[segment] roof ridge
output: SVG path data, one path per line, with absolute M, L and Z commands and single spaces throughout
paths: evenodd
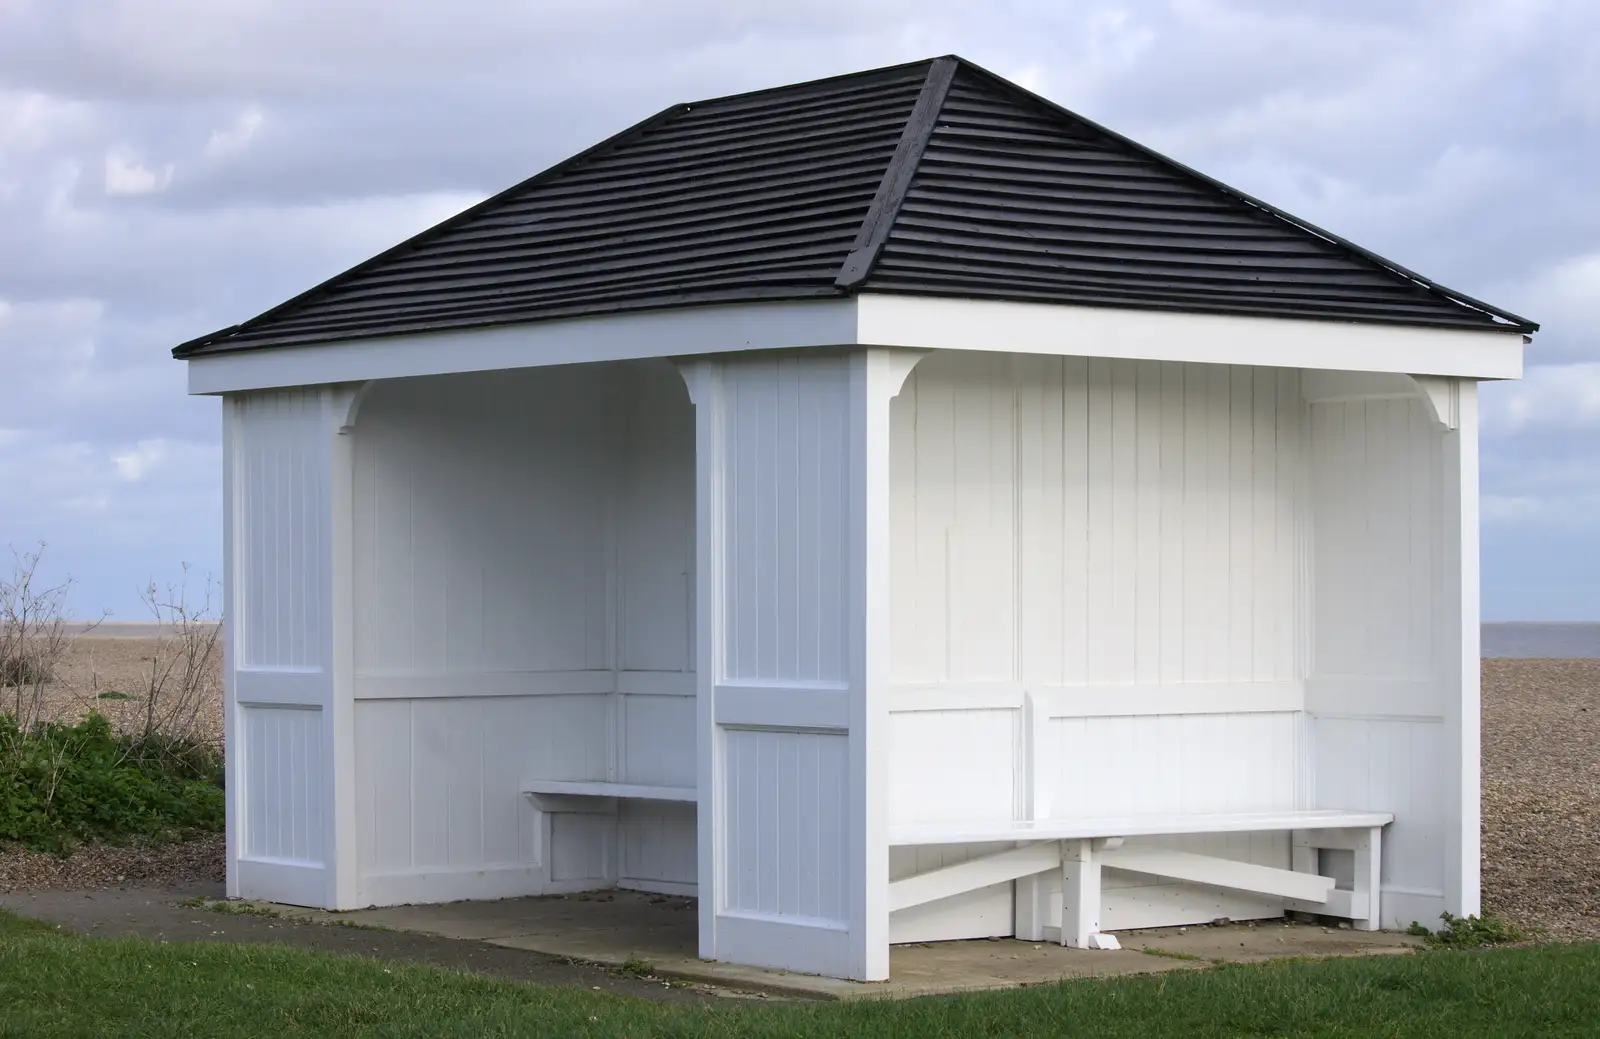
M 835 287 L 847 291 L 858 286 L 869 277 L 904 202 L 940 115 L 961 59 L 950 55 L 932 59 L 921 91 L 908 116 L 901 138 L 865 215 L 861 226 L 835 280 Z
M 1006 92 L 1024 97 L 1059 116 L 1070 119 L 1138 153 L 1156 161 L 1304 233 L 1308 233 L 1422 288 L 1435 297 L 1464 308 L 1478 311 L 1506 322 L 1525 333 L 1537 331 L 1539 327 L 1535 322 L 1447 287 L 1334 233 L 1285 211 L 1104 126 L 966 59 L 957 59 L 960 64 Z
M 699 99 L 683 103 L 689 107 L 701 106 L 755 97 L 765 94 L 788 92 L 851 79 L 864 78 L 905 70 L 943 60 L 962 62 L 966 60 L 954 55 L 945 55 L 939 57 L 918 59 L 880 67 L 817 77 L 812 79 Z

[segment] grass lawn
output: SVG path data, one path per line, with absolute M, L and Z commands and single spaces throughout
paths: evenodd
M 423 967 L 279 947 L 79 938 L 0 913 L 0 1035 L 313 1036 L 904 1036 L 908 1037 L 1046 1035 L 1123 1036 L 1526 1036 L 1593 1035 L 1600 1031 L 1600 945 L 1589 944 L 1233 967 L 900 1002 L 790 1005 L 730 1001 L 719 1006 L 657 1005 L 587 991 L 540 987 Z

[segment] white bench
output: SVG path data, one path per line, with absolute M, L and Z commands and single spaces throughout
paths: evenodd
M 1061 944 L 1083 948 L 1117 948 L 1115 939 L 1100 933 L 1101 869 L 1106 867 L 1283 898 L 1288 908 L 1351 919 L 1356 929 L 1373 930 L 1379 928 L 1379 877 L 1382 827 L 1394 819 L 1388 812 L 1314 810 L 1217 814 L 1181 814 L 908 825 L 890 829 L 890 846 L 1016 842 L 1017 847 L 891 882 L 888 889 L 891 912 L 993 885 L 1060 869 L 1063 889 Z M 1292 833 L 1290 870 L 1165 849 L 1122 847 L 1127 837 L 1281 831 Z M 1318 875 L 1318 848 L 1353 850 L 1355 863 L 1352 889 L 1337 889 L 1335 879 Z M 1035 918 L 1033 934 L 1018 933 L 1019 939 L 1042 940 L 1042 922 Z
M 595 781 L 532 780 L 521 785 L 523 794 L 532 798 L 536 807 L 542 811 L 614 814 L 618 800 L 642 800 L 695 803 L 697 799 L 696 788 Z

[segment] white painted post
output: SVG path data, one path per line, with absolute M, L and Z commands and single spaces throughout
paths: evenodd
M 1061 846 L 1063 902 L 1061 928 L 1061 945 L 1089 949 L 1092 936 L 1100 932 L 1101 870 L 1093 849 L 1093 841 L 1086 839 L 1063 841 Z
M 222 479 L 223 561 L 222 565 L 221 670 L 224 708 L 225 786 L 225 894 L 232 899 L 240 897 L 239 859 L 242 851 L 241 843 L 242 807 L 240 802 L 243 786 L 240 762 L 241 731 L 235 671 L 239 664 L 236 628 L 240 600 L 235 561 L 238 488 L 235 457 L 236 394 L 222 397 Z
M 1445 537 L 1445 629 L 1441 634 L 1448 775 L 1446 784 L 1447 818 L 1445 897 L 1446 910 L 1457 915 L 1477 915 L 1481 910 L 1480 837 L 1481 814 L 1480 620 L 1480 585 L 1478 410 L 1477 383 L 1469 379 L 1456 379 L 1450 401 L 1454 406 L 1454 427 L 1444 433 Z
M 1034 693 L 1024 693 L 1021 721 L 1023 737 L 1021 743 L 1023 760 L 1020 767 L 1022 803 L 1020 817 L 1033 821 L 1048 816 L 1048 807 L 1044 800 L 1040 773 L 1042 728 L 1049 720 L 1038 707 Z M 1019 940 L 1038 941 L 1044 940 L 1049 908 L 1049 887 L 1043 873 L 1017 879 L 1013 884 L 1014 910 L 1014 936 Z
M 700 956 L 721 960 L 877 981 L 888 977 L 887 761 L 889 609 L 889 406 L 921 352 L 864 350 L 696 359 L 679 363 L 697 412 L 697 693 Z
M 889 977 L 889 877 L 888 812 L 890 596 L 890 406 L 924 352 L 869 349 L 852 354 L 850 416 L 851 489 L 850 546 L 853 587 L 851 598 L 851 803 L 856 815 L 851 821 L 852 869 L 859 872 L 851 878 L 853 947 L 858 959 L 855 976 L 865 980 L 883 980 Z
M 326 551 L 328 605 L 324 655 L 329 670 L 330 698 L 326 719 L 331 807 L 328 813 L 328 906 L 337 909 L 358 909 L 357 817 L 355 796 L 354 597 L 354 487 L 355 473 L 353 437 L 355 414 L 371 383 L 332 387 L 324 394 L 324 423 L 329 442 L 329 541 Z
M 1291 869 L 1296 872 L 1311 874 L 1320 874 L 1319 848 L 1313 831 L 1296 830 L 1291 832 Z
M 353 540 L 353 455 L 349 438 L 358 387 L 329 386 L 232 397 L 224 405 L 226 736 L 228 743 L 228 893 L 336 909 L 358 905 L 354 781 Z
M 1351 925 L 1358 930 L 1379 930 L 1381 926 L 1381 827 L 1373 827 L 1354 832 L 1353 851 L 1354 860 L 1353 893 L 1357 906 L 1365 905 L 1365 915 L 1354 918 Z
M 698 954 L 702 959 L 718 959 L 716 919 L 722 892 L 721 876 L 725 861 L 721 820 L 722 787 L 715 715 L 715 690 L 718 672 L 717 662 L 723 658 L 722 587 L 722 509 L 723 435 L 722 366 L 710 360 L 693 360 L 678 366 L 695 409 L 696 477 L 695 635 L 697 766 L 697 846 Z

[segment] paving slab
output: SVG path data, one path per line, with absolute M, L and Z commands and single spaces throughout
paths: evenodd
M 384 930 L 349 926 L 330 926 L 308 919 L 308 911 L 274 916 L 240 914 L 241 903 L 222 903 L 231 913 L 211 909 L 223 895 L 220 883 L 183 888 L 16 892 L 0 894 L 0 908 L 57 925 L 68 931 L 96 937 L 133 937 L 153 941 L 189 941 L 287 945 L 352 955 L 418 963 L 545 985 L 580 988 L 657 1001 L 707 1003 L 742 994 L 663 982 L 608 970 L 593 963 L 444 937 L 425 931 Z
M 862 983 L 700 960 L 697 955 L 698 917 L 693 899 L 616 891 L 590 894 L 383 908 L 337 913 L 278 907 L 286 915 L 435 935 L 614 967 L 647 964 L 652 975 L 732 989 L 811 999 L 894 998 L 1052 983 L 1067 979 L 1151 973 L 1296 956 L 1334 956 L 1409 952 L 1420 940 L 1388 932 L 1364 932 L 1284 921 L 1211 925 L 1123 932 L 1119 952 L 1067 949 L 1052 943 L 997 939 L 896 945 L 891 951 L 891 980 L 880 983 Z
M 1124 948 L 1158 956 L 1191 957 L 1210 963 L 1248 963 L 1292 956 L 1321 957 L 1409 953 L 1423 945 L 1423 938 L 1389 931 L 1359 931 L 1347 928 L 1289 921 L 1258 921 L 1217 926 L 1162 928 L 1123 932 L 1119 936 Z

